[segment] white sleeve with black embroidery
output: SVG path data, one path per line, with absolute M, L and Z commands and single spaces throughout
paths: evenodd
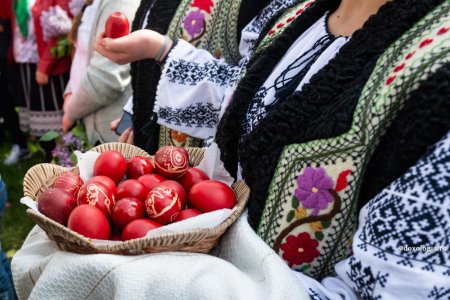
M 154 111 L 158 114 L 158 123 L 193 136 L 204 139 L 214 135 L 226 89 L 237 79 L 242 68 L 228 64 L 223 60 L 216 59 L 209 52 L 196 48 L 184 40 L 179 40 L 177 45 L 170 52 L 163 70 L 158 86 Z
M 216 59 L 207 51 L 198 49 L 183 40 L 179 40 L 178 44 L 172 49 L 167 58 L 158 86 L 154 110 L 158 115 L 158 123 L 201 139 L 207 139 L 214 136 L 217 124 L 234 91 L 237 82 L 249 59 L 251 53 L 261 31 L 270 19 L 280 11 L 291 5 L 296 0 L 273 0 L 243 29 L 239 48 L 242 59 L 238 66 L 228 64 L 223 60 Z

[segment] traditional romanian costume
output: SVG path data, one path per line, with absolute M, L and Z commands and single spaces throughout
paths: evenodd
M 180 42 L 172 49 L 165 64 L 155 107 L 161 124 L 203 139 L 214 136 L 222 152 L 222 159 L 232 175 L 242 175 L 252 191 L 249 203 L 249 222 L 259 235 L 293 268 L 318 279 L 333 273 L 335 263 L 348 256 L 356 224 L 357 209 L 401 175 L 423 155 L 429 146 L 437 142 L 450 128 L 449 108 L 450 36 L 450 3 L 442 0 L 404 1 L 395 0 L 387 3 L 350 37 L 333 37 L 327 29 L 327 16 L 337 8 L 340 2 L 336 0 L 317 0 L 294 5 L 266 28 L 245 69 L 222 67 L 221 62 Z

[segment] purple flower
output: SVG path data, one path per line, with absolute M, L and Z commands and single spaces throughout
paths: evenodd
M 73 150 L 82 150 L 81 148 L 82 144 L 80 139 L 72 134 L 71 132 L 67 132 L 69 133 L 63 134 L 62 138 L 63 146 L 67 147 Z
M 324 168 L 319 168 L 315 169 L 311 167 L 307 167 L 302 175 L 297 176 L 297 182 L 298 186 L 295 190 L 295 196 L 302 204 L 304 208 L 309 209 L 313 209 L 312 215 L 317 215 L 320 209 L 325 209 L 328 207 L 328 203 L 332 202 L 334 198 L 333 197 L 329 190 L 334 186 L 333 179 L 326 175 Z
M 202 30 L 204 26 L 204 22 L 205 18 L 204 14 L 199 10 L 195 11 L 193 11 L 188 14 L 184 20 L 184 27 L 186 31 L 190 34 L 192 38 L 195 38 Z

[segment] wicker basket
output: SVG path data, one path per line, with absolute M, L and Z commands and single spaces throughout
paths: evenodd
M 27 213 L 31 219 L 44 230 L 51 239 L 56 242 L 61 250 L 84 254 L 105 253 L 114 254 L 135 255 L 145 253 L 155 253 L 169 251 L 180 251 L 206 253 L 210 251 L 218 241 L 223 233 L 235 222 L 242 212 L 248 200 L 250 191 L 247 185 L 242 181 L 238 181 L 233 186 L 238 201 L 236 210 L 223 222 L 214 228 L 207 229 L 189 230 L 181 232 L 164 234 L 148 238 L 141 238 L 114 244 L 103 243 L 105 244 L 94 243 L 89 239 L 50 219 L 28 208 Z M 78 173 L 78 168 L 65 168 L 51 164 L 38 164 L 29 169 L 24 178 L 24 195 L 36 200 L 43 191 L 50 186 L 57 175 L 67 171 Z M 128 144 L 118 143 L 106 143 L 92 149 L 92 151 L 102 152 L 110 150 L 116 150 L 122 153 L 126 159 L 139 155 L 150 157 L 146 152 L 139 148 Z M 191 165 L 197 165 L 203 157 L 204 153 L 202 149 L 194 148 L 188 148 Z

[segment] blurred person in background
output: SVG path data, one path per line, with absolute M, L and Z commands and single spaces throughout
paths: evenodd
M 11 165 L 17 163 L 20 159 L 25 159 L 31 156 L 24 133 L 20 131 L 19 118 L 17 113 L 15 110 L 15 99 L 13 93 L 11 93 L 10 84 L 11 79 L 10 75 L 12 59 L 11 52 L 11 40 L 12 36 L 11 27 L 11 21 L 12 5 L 10 0 L 0 0 L 0 108 L 1 114 L 4 120 L 4 127 L 9 133 L 9 137 L 13 144 L 11 151 L 3 162 L 6 165 Z
M 39 137 L 50 130 L 61 131 L 63 94 L 69 75 L 71 61 L 69 48 L 64 38 L 67 34 L 72 24 L 68 0 L 14 0 L 13 7 L 13 52 L 17 67 L 14 72 L 13 87 L 17 94 L 21 129 L 34 137 Z M 40 146 L 44 149 L 46 162 L 51 160 L 51 152 L 54 147 L 54 142 L 40 142 Z
M 17 298 L 14 287 L 11 270 L 10 263 L 0 243 L 0 299 L 5 300 L 13 300 Z M 7 191 L 6 186 L 0 175 L 0 220 L 3 215 L 5 207 L 7 200 Z
M 110 122 L 121 115 L 123 106 L 131 94 L 131 80 L 129 64 L 125 65 L 119 65 L 107 59 L 94 51 L 93 44 L 96 36 L 104 31 L 106 19 L 114 12 L 123 12 L 131 22 L 132 21 L 140 0 L 87 0 L 76 15 L 69 37 L 75 48 L 75 52 L 68 85 L 65 92 L 64 111 L 62 122 L 63 131 L 67 132 L 79 119 L 83 121 L 89 141 L 91 145 L 116 141 L 117 137 L 110 129 Z

